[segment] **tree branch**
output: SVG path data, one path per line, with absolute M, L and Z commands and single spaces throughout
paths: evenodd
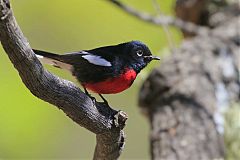
M 50 73 L 44 69 L 42 65 L 38 60 L 31 48 L 27 40 L 24 36 L 17 23 L 11 9 L 9 0 L 0 0 L 0 40 L 4 49 L 14 66 L 18 71 L 23 82 L 33 95 L 41 99 L 54 105 L 60 109 L 75 122 L 81 126 L 89 130 L 97 135 L 97 143 L 94 155 L 94 159 L 117 159 L 121 153 L 124 145 L 124 134 L 122 130 L 124 128 L 127 116 L 123 111 L 118 112 L 106 106 L 102 103 L 98 102 L 94 105 L 91 99 L 86 95 L 75 85 L 71 82 L 60 78 Z
M 124 4 L 118 0 L 106 0 L 108 1 L 124 11 L 129 14 L 139 19 L 156 25 L 162 26 L 167 25 L 176 27 L 181 29 L 184 31 L 201 35 L 207 35 L 209 32 L 209 28 L 196 25 L 193 23 L 184 21 L 180 19 L 172 17 L 172 16 L 161 15 L 157 16 L 153 16 L 147 13 L 138 11 L 135 9 L 129 6 Z
M 239 29 L 240 7 L 236 13 L 226 13 L 227 18 L 211 31 L 212 33 L 207 36 L 197 36 L 189 40 L 185 40 L 175 53 L 170 55 L 163 60 L 160 67 L 153 70 L 149 77 L 145 81 L 139 93 L 139 105 L 144 112 L 148 119 L 151 127 L 150 138 L 151 153 L 152 159 L 177 160 L 214 159 L 223 159 L 224 155 L 223 131 L 224 127 L 223 118 L 223 111 L 232 104 L 240 101 L 240 45 L 240 34 Z

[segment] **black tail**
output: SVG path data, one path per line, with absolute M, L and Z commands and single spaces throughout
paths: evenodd
M 33 50 L 36 55 L 40 55 L 37 57 L 40 59 L 39 57 L 43 56 L 43 58 L 48 58 L 52 59 L 59 60 L 59 55 L 57 54 L 52 53 L 44 51 L 33 49 Z
M 33 49 L 34 53 L 36 54 L 38 59 L 43 63 L 45 63 L 53 66 L 58 68 L 65 69 L 71 71 L 72 69 L 72 65 L 69 64 L 63 61 L 63 56 L 57 54 L 51 53 L 45 51 L 41 51 L 39 50 Z

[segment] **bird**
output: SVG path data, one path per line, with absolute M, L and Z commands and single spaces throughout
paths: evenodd
M 95 100 L 96 99 L 89 94 L 89 90 L 98 94 L 102 99 L 104 103 L 108 104 L 107 100 L 101 94 L 114 94 L 119 93 L 129 88 L 133 83 L 140 71 L 144 68 L 153 60 L 160 60 L 160 58 L 156 56 L 152 55 L 150 49 L 143 42 L 137 41 L 132 41 L 114 45 L 101 47 L 89 50 L 85 50 L 74 52 L 67 53 L 63 54 L 58 54 L 35 49 L 33 50 L 39 60 L 43 63 L 51 65 L 55 67 L 69 71 L 78 81 L 83 87 L 85 92 L 91 99 Z

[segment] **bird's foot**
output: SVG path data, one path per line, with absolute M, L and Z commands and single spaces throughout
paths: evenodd
M 94 105 L 95 105 L 97 101 L 96 102 L 96 98 L 90 95 L 87 96 L 92 100 L 92 101 Z
M 92 101 L 94 106 L 96 103 L 97 102 L 95 97 L 91 96 L 91 93 L 90 95 L 86 88 L 84 88 L 85 93 Z

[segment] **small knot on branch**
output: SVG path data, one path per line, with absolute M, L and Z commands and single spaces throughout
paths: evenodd
M 123 111 L 119 110 L 117 113 L 117 114 L 114 115 L 114 124 L 115 126 L 121 128 L 119 129 L 123 129 L 125 127 L 127 119 L 128 119 L 128 115 Z

